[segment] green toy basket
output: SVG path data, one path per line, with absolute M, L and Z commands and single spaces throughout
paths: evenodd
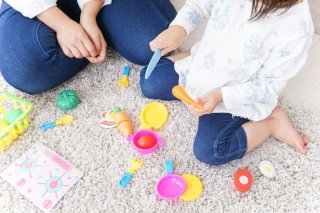
M 15 96 L 9 93 L 0 91 L 0 152 L 4 151 L 12 142 L 28 128 L 29 124 L 29 114 L 32 108 L 31 104 L 23 99 Z M 12 110 L 18 110 L 23 113 L 17 117 L 14 121 L 9 124 L 4 119 L 7 113 Z

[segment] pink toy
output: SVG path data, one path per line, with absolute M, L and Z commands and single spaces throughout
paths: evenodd
M 186 188 L 186 183 L 185 179 L 178 175 L 174 174 L 172 174 L 173 172 L 173 164 L 172 160 L 166 160 L 165 163 L 166 173 L 167 175 L 161 178 L 158 182 L 156 187 L 157 189 L 157 194 L 162 198 L 168 200 L 173 200 L 178 198 L 185 192 Z
M 151 130 L 140 130 L 134 134 L 132 138 L 129 139 L 129 140 L 135 148 L 138 153 L 143 154 L 149 154 L 155 151 L 158 147 L 162 147 L 165 145 L 164 143 L 159 137 L 157 133 Z

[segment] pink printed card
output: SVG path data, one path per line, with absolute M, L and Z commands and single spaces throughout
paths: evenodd
M 53 208 L 56 204 L 75 183 L 82 177 L 83 173 L 68 162 L 52 150 L 42 144 L 36 143 L 33 147 L 6 169 L 2 172 L 1 176 L 18 190 L 22 194 L 30 200 L 38 207 L 45 212 L 46 212 Z

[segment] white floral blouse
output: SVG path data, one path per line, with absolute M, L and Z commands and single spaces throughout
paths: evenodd
M 214 112 L 224 112 L 256 121 L 264 119 L 269 116 L 277 104 L 280 93 L 286 85 L 289 79 L 296 75 L 302 68 L 306 61 L 314 30 L 309 8 L 308 1 L 304 0 L 286 11 L 278 10 L 257 21 L 250 21 L 252 1 L 248 0 L 188 0 L 171 24 L 184 27 L 188 34 L 204 19 L 208 19 L 206 30 L 201 40 L 193 46 L 190 56 L 175 63 L 175 68 L 179 76 L 179 82 L 193 98 L 199 98 L 210 90 L 221 87 L 223 98 L 223 103 L 219 104 Z

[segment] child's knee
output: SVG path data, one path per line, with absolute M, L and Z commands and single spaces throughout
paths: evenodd
M 200 161 L 206 164 L 213 166 L 218 166 L 222 165 L 226 163 L 225 160 L 226 160 L 224 155 L 221 155 L 216 152 L 213 147 L 214 146 L 210 147 L 204 146 L 203 143 L 195 142 L 194 144 L 193 151 L 196 158 Z
M 140 75 L 140 85 L 141 91 L 144 96 L 148 98 L 155 99 L 157 98 L 157 89 L 153 81 L 154 80 L 149 79 L 145 79 L 146 67 L 145 67 L 141 70 Z

